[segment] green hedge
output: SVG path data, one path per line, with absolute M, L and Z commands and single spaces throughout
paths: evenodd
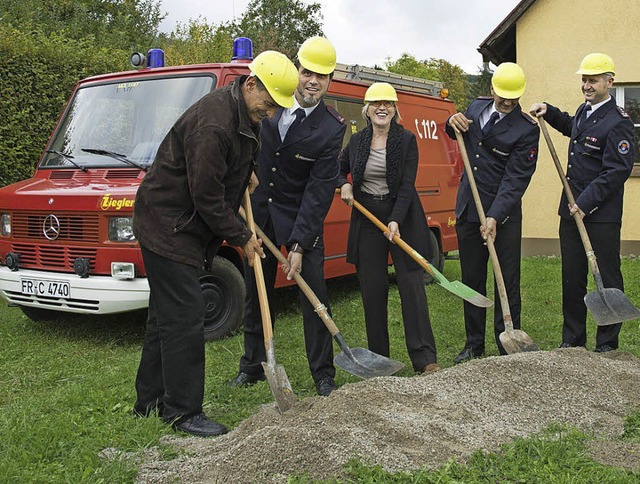
M 38 32 L 21 32 L 10 27 L 0 25 L 0 156 L 0 187 L 30 177 L 52 131 L 77 81 L 87 76 L 126 69 L 129 56 L 127 52 L 96 48 L 87 42 L 66 39 L 62 36 L 46 36 Z

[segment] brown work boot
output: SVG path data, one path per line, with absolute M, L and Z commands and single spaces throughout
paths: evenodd
M 437 372 L 441 370 L 441 367 L 436 363 L 430 363 L 425 366 L 422 370 L 422 374 L 424 375 L 428 375 Z

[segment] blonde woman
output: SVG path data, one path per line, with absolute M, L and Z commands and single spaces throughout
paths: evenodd
M 415 136 L 399 124 L 400 116 L 396 103 L 398 99 L 395 89 L 389 83 L 373 83 L 366 92 L 362 112 L 368 127 L 353 135 L 340 156 L 340 171 L 338 185 L 341 189 L 341 198 L 347 205 L 352 206 L 354 198 L 388 226 L 390 232 L 386 237 L 378 228 L 356 210 L 352 210 L 347 249 L 347 261 L 356 265 L 362 296 L 369 349 L 383 356 L 389 356 L 388 310 L 387 306 L 389 286 L 387 268 L 389 251 L 394 263 L 401 302 L 407 350 L 415 371 L 428 373 L 439 370 L 424 284 L 423 269 L 390 240 L 397 234 L 428 259 L 431 254 L 426 219 L 415 186 L 418 163 L 418 150 Z M 350 173 L 352 182 L 347 178 Z

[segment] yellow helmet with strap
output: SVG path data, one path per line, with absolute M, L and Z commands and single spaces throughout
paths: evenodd
M 367 90 L 364 99 L 365 103 L 377 101 L 390 101 L 397 102 L 398 99 L 396 91 L 392 85 L 388 83 L 384 82 L 376 82 L 371 85 Z
M 262 82 L 275 102 L 282 107 L 289 108 L 294 105 L 294 93 L 298 84 L 298 72 L 293 63 L 282 53 L 275 51 L 264 51 L 255 58 L 248 66 L 253 74 Z
M 329 40 L 324 37 L 318 36 L 307 39 L 300 47 L 297 54 L 298 60 L 301 66 L 312 72 L 325 75 L 330 74 L 335 70 L 336 64 L 336 53 L 335 49 Z
M 494 92 L 499 96 L 505 99 L 516 99 L 522 96 L 526 87 L 526 81 L 524 72 L 520 66 L 511 62 L 504 62 L 497 67 L 493 74 L 491 82 Z
M 607 73 L 615 74 L 615 69 L 613 61 L 608 55 L 601 53 L 591 53 L 584 57 L 576 74 L 589 75 L 597 75 Z

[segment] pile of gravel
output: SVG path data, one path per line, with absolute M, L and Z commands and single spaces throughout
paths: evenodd
M 495 451 L 503 443 L 532 434 L 555 422 L 568 424 L 607 440 L 622 433 L 624 416 L 640 406 L 640 359 L 625 353 L 596 354 L 582 349 L 562 349 L 479 359 L 426 376 L 407 377 L 382 377 L 345 385 L 328 397 L 311 397 L 299 402 L 290 410 L 280 415 L 274 405 L 264 408 L 226 435 L 212 439 L 172 436 L 163 439 L 162 443 L 177 447 L 179 458 L 163 461 L 156 448 L 138 457 L 143 460 L 137 477 L 140 483 L 191 482 L 286 482 L 286 477 L 304 472 L 313 479 L 341 478 L 343 465 L 353 456 L 391 472 L 438 467 L 451 458 L 462 461 L 477 450 Z M 606 450 L 600 449 L 600 458 L 606 461 Z M 637 452 L 637 444 L 630 452 Z

